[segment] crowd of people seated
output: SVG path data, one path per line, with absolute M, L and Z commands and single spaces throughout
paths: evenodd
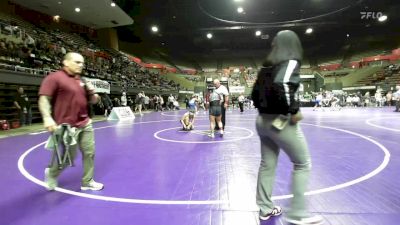
M 179 90 L 179 85 L 162 77 L 157 73 L 151 72 L 145 68 L 128 59 L 127 55 L 98 47 L 89 41 L 75 41 L 69 38 L 64 37 L 73 35 L 65 33 L 58 30 L 45 30 L 38 28 L 31 30 L 32 34 L 28 34 L 25 30 L 19 28 L 19 26 L 10 22 L 0 20 L 0 69 L 2 69 L 46 75 L 51 71 L 60 69 L 63 55 L 67 52 L 78 52 L 84 55 L 86 60 L 85 65 L 84 76 L 106 80 L 117 85 L 123 86 L 125 89 L 131 87 L 151 87 L 161 90 L 165 89 L 170 90 Z M 99 51 L 106 52 L 107 57 L 96 55 Z
M 201 76 L 195 75 L 191 75 L 193 76 L 184 76 L 184 78 L 190 81 L 194 82 L 198 82 L 202 81 Z
M 391 64 L 387 66 L 384 69 L 385 73 L 384 71 L 385 76 L 390 76 L 394 74 L 395 73 L 400 71 L 400 64 Z
M 359 91 L 353 93 L 349 93 L 344 91 L 336 92 L 326 91 L 309 93 L 305 93 L 299 98 L 303 101 L 315 102 L 314 109 L 323 108 L 329 107 L 333 109 L 339 109 L 342 107 L 374 107 L 393 106 L 397 105 L 400 100 L 400 87 L 397 87 L 397 91 L 395 93 L 390 90 L 386 92 L 379 88 L 372 95 L 370 91 L 367 91 L 363 94 Z

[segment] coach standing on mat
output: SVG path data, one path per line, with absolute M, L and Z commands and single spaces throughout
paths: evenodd
M 227 107 L 228 109 L 229 97 L 229 93 L 227 88 L 223 85 L 221 85 L 219 80 L 217 79 L 216 78 L 213 82 L 215 88 L 215 92 L 221 96 L 222 96 L 223 100 L 222 104 L 221 105 L 221 109 L 222 115 L 221 119 L 223 126 L 222 128 L 224 131 L 225 127 L 225 114 Z M 217 122 L 216 125 L 216 129 L 219 129 L 218 124 Z
M 84 65 L 84 60 L 83 56 L 77 53 L 67 53 L 63 60 L 63 69 L 50 74 L 43 80 L 39 92 L 39 108 L 43 118 L 44 126 L 49 132 L 53 132 L 58 129 L 58 125 L 67 124 L 76 129 L 75 135 L 77 144 L 70 146 L 70 150 L 73 158 L 75 157 L 78 144 L 82 154 L 83 166 L 83 175 L 81 185 L 81 190 L 99 190 L 103 189 L 104 185 L 93 180 L 94 172 L 94 162 L 95 150 L 94 131 L 92 126 L 92 122 L 89 116 L 88 102 L 94 103 L 98 102 L 99 96 L 95 94 L 93 86 L 88 83 L 83 82 L 80 75 Z M 57 163 L 53 163 L 51 167 L 45 169 L 45 180 L 48 190 L 54 190 L 57 186 L 57 178 L 63 168 L 59 169 Z
M 282 149 L 288 156 L 293 165 L 292 178 L 291 186 L 293 195 L 289 209 L 287 212 L 286 219 L 289 224 L 312 224 L 314 225 L 323 223 L 322 217 L 310 215 L 307 211 L 306 202 L 304 194 L 307 189 L 307 186 L 311 169 L 311 159 L 308 147 L 303 133 L 298 123 L 302 118 L 299 107 L 298 92 L 300 80 L 300 70 L 303 50 L 299 38 L 293 31 L 285 30 L 278 33 L 272 42 L 272 49 L 263 68 L 259 72 L 252 94 L 252 98 L 259 113 L 256 122 L 256 128 L 260 138 L 261 146 L 261 161 L 258 174 L 256 202 L 260 209 L 259 216 L 260 220 L 267 220 L 271 217 L 280 215 L 282 211 L 281 207 L 275 205 L 272 200 L 272 192 L 280 149 Z

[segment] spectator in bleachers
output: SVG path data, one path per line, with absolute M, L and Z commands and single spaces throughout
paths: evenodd
M 0 57 L 3 56 L 5 56 L 8 52 L 8 50 L 6 46 L 6 41 L 4 39 L 0 39 Z
M 29 34 L 25 33 L 25 35 L 23 37 L 24 44 L 26 47 L 30 47 L 31 48 L 35 47 L 35 41 Z
M 62 46 L 60 50 L 60 51 L 62 55 L 66 54 L 66 49 Z

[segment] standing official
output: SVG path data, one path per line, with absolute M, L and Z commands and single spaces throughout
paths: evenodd
M 78 146 L 82 154 L 83 174 L 81 182 L 81 190 L 99 190 L 103 189 L 104 185 L 94 181 L 94 167 L 95 145 L 94 132 L 91 118 L 90 120 L 88 106 L 89 102 L 94 104 L 98 102 L 99 96 L 95 94 L 93 86 L 89 83 L 85 83 L 80 76 L 84 65 L 84 60 L 83 56 L 77 53 L 67 53 L 63 60 L 63 69 L 50 74 L 43 80 L 39 92 L 39 108 L 43 118 L 44 126 L 49 132 L 55 132 L 60 129 L 59 125 L 66 124 L 75 131 L 73 136 L 77 142 L 69 147 L 73 159 L 76 154 L 76 150 Z M 65 167 L 59 168 L 57 163 L 53 163 L 50 167 L 45 169 L 45 180 L 48 190 L 53 190 L 58 186 L 57 178 Z
M 221 120 L 223 125 L 222 129 L 225 129 L 225 117 L 226 109 L 228 108 L 229 98 L 229 93 L 227 88 L 223 85 L 221 85 L 219 80 L 217 79 L 216 78 L 213 82 L 215 88 L 214 92 L 221 96 L 222 101 L 221 106 L 221 116 L 222 114 Z M 216 129 L 218 129 L 220 128 L 217 122 L 216 124 Z

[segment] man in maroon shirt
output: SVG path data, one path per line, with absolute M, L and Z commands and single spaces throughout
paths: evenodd
M 100 190 L 104 188 L 104 185 L 93 180 L 94 172 L 94 157 L 95 153 L 94 132 L 88 110 L 88 101 L 95 104 L 98 100 L 99 96 L 95 94 L 93 86 L 88 83 L 84 83 L 81 79 L 80 75 L 82 71 L 84 63 L 84 57 L 77 53 L 67 53 L 64 58 L 63 63 L 63 69 L 48 75 L 42 82 L 39 92 L 39 108 L 43 118 L 44 126 L 49 132 L 53 132 L 57 130 L 60 124 L 67 124 L 76 129 L 75 136 L 78 144 L 70 146 L 70 150 L 72 158 L 75 158 L 77 145 L 78 145 L 82 154 L 84 171 L 82 179 L 81 190 Z M 45 169 L 45 180 L 48 190 L 54 190 L 57 186 L 57 178 L 62 170 L 58 168 L 57 162 Z

